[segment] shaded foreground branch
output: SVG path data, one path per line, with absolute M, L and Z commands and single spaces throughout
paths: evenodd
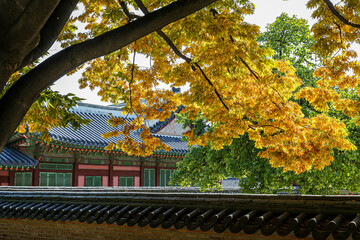
M 31 63 L 43 55 L 51 47 L 58 37 L 61 31 L 67 22 L 75 8 L 79 0 L 62 0 L 58 5 L 40 32 L 40 41 L 38 45 L 27 55 L 21 64 L 19 68 L 21 68 Z

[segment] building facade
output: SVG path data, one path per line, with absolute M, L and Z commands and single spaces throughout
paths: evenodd
M 169 178 L 176 167 L 176 163 L 187 153 L 187 143 L 181 140 L 183 130 L 181 125 L 176 123 L 174 114 L 169 118 L 162 122 L 154 120 L 147 122 L 152 133 L 173 149 L 168 152 L 157 152 L 149 157 L 143 157 L 129 156 L 119 150 L 105 150 L 106 146 L 111 142 L 122 140 L 124 136 L 113 137 L 106 139 L 100 135 L 115 129 L 106 122 L 110 119 L 109 113 L 116 117 L 121 117 L 130 122 L 134 116 L 121 114 L 121 107 L 111 107 L 88 104 L 80 104 L 73 111 L 83 118 L 90 119 L 90 124 L 75 131 L 71 126 L 54 128 L 50 130 L 51 143 L 45 143 L 39 134 L 15 134 L 9 142 L 9 149 L 17 149 L 33 160 L 31 164 L 23 166 L 4 162 L 0 174 L 0 185 L 5 186 L 94 186 L 123 186 L 127 187 L 152 186 L 168 186 Z M 140 131 L 130 133 L 131 138 L 140 142 Z

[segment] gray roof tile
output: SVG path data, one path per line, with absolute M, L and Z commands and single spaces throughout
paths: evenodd
M 17 150 L 7 146 L 4 149 L 0 154 L 0 164 L 1 166 L 5 166 L 12 167 L 10 166 L 17 167 L 33 167 L 37 165 L 38 161 L 23 153 Z
M 104 138 L 100 135 L 114 130 L 116 129 L 112 127 L 106 122 L 110 119 L 110 115 L 106 115 L 102 114 L 81 112 L 74 112 L 85 119 L 89 119 L 92 121 L 86 126 L 82 126 L 80 130 L 75 130 L 72 126 L 66 127 L 58 127 L 50 129 L 50 136 L 52 140 L 59 141 L 70 144 L 86 146 L 91 147 L 103 147 L 107 146 L 111 142 L 115 142 L 119 140 L 124 140 L 124 136 L 120 135 L 117 137 Z M 187 147 L 187 142 L 181 140 L 181 137 L 160 135 L 154 134 L 154 136 L 158 137 L 167 145 L 172 148 L 171 153 L 184 154 L 188 152 Z M 137 142 L 141 142 L 140 135 L 141 131 L 132 131 L 129 136 Z M 157 129 L 162 127 L 170 121 L 166 120 L 155 125 Z M 134 120 L 131 118 L 125 118 L 128 122 Z M 116 130 L 121 130 L 123 126 L 121 126 Z

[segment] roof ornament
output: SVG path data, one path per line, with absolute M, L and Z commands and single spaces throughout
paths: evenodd
M 172 91 L 175 93 L 181 93 L 181 88 L 179 87 L 180 88 L 172 87 Z

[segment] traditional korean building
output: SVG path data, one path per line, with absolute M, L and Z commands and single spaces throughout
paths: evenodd
M 0 186 L 6 186 L 10 185 L 10 177 L 14 181 L 16 175 L 21 174 L 21 178 L 17 177 L 18 185 L 26 184 L 24 183 L 27 182 L 32 183 L 32 177 L 31 170 L 37 166 L 39 162 L 33 158 L 20 151 L 13 148 L 7 146 L 0 154 Z
M 122 186 L 130 187 L 149 186 L 168 186 L 169 178 L 176 167 L 176 163 L 187 153 L 187 143 L 181 140 L 183 130 L 181 125 L 176 123 L 174 114 L 169 118 L 162 122 L 154 120 L 147 122 L 153 134 L 173 149 L 168 152 L 160 151 L 147 158 L 130 156 L 119 150 L 105 150 L 106 146 L 111 142 L 122 140 L 124 136 L 113 137 L 106 139 L 100 136 L 104 133 L 114 130 L 107 122 L 110 118 L 109 112 L 114 116 L 123 118 L 128 121 L 132 120 L 135 116 L 121 114 L 121 106 L 101 106 L 89 104 L 80 104 L 72 110 L 84 119 L 91 119 L 90 125 L 82 126 L 80 130 L 75 130 L 72 126 L 52 128 L 50 132 L 51 142 L 48 144 L 44 142 L 39 134 L 17 134 L 12 137 L 6 150 L 24 153 L 32 161 L 22 162 L 2 162 L 0 173 L 0 184 L 4 186 L 8 185 L 25 186 Z M 129 135 L 136 141 L 140 141 L 140 131 L 134 131 Z

